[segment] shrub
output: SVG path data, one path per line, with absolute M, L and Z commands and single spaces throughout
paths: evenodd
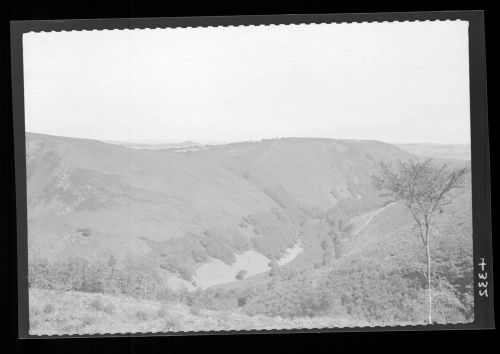
M 158 300 L 161 302 L 169 303 L 170 302 L 174 302 L 179 300 L 179 293 L 167 287 L 162 288 L 159 292 L 157 292 L 156 300 Z
M 36 287 L 40 288 L 53 289 L 53 271 L 51 265 L 47 260 L 34 257 L 30 257 L 28 264 L 28 283 L 29 287 Z
M 268 265 L 270 267 L 269 276 L 273 277 L 274 276 L 279 272 L 279 266 L 276 260 L 271 260 Z
M 231 290 L 227 291 L 222 289 L 216 289 L 210 288 L 205 290 L 199 290 L 193 293 L 190 293 L 190 299 L 186 303 L 193 307 L 200 308 L 204 308 L 214 310 L 224 310 L 230 308 L 236 308 L 237 304 L 237 297 L 240 295 L 235 290 Z
M 236 274 L 235 278 L 238 280 L 240 280 L 244 279 L 247 273 L 247 271 L 245 270 L 241 270 Z
M 76 230 L 83 236 L 86 237 L 88 237 L 92 235 L 92 232 L 90 228 L 80 228 Z
M 329 310 L 331 301 L 329 292 L 323 287 L 314 287 L 309 276 L 290 273 L 280 272 L 272 281 L 267 288 L 261 287 L 254 293 L 255 295 L 249 298 L 245 307 L 245 310 L 249 315 L 262 314 L 269 316 L 294 317 L 299 317 L 319 315 L 324 315 Z
M 327 273 L 320 274 L 303 272 L 299 273 L 282 268 L 266 285 L 262 285 L 245 295 L 246 301 L 242 308 L 248 315 L 263 314 L 269 316 L 293 317 L 316 316 L 324 316 L 349 317 L 357 321 L 361 320 L 379 323 L 418 322 L 425 313 L 426 303 L 422 292 L 414 289 L 423 289 L 425 279 L 422 274 L 409 267 L 398 268 L 391 264 L 363 259 L 353 259 L 344 263 Z M 441 321 L 450 320 L 457 322 L 465 321 L 469 310 L 465 302 L 459 298 L 447 280 L 440 280 L 441 287 L 436 290 L 435 312 Z

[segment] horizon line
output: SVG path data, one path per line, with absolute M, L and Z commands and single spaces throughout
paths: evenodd
M 35 134 L 58 137 L 65 138 L 100 141 L 105 143 L 140 144 L 150 145 L 161 144 L 177 144 L 189 142 L 199 144 L 203 144 L 207 145 L 212 144 L 228 144 L 250 142 L 259 142 L 269 140 L 292 139 L 314 139 L 337 140 L 375 141 L 393 145 L 409 145 L 413 144 L 426 145 L 471 145 L 471 142 L 432 142 L 426 141 L 398 142 L 369 138 L 371 139 L 349 138 L 326 137 L 314 136 L 288 136 L 267 138 L 240 140 L 222 140 L 200 139 L 189 138 L 185 139 L 134 139 L 104 139 L 75 136 L 60 135 L 36 132 L 29 131 L 25 131 L 25 134 Z

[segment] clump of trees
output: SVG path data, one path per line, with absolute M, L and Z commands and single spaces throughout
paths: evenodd
M 250 249 L 250 242 L 241 234 L 237 228 L 226 228 L 221 227 L 208 229 L 199 234 L 187 233 L 182 237 L 172 238 L 166 241 L 157 241 L 144 237 L 143 239 L 148 245 L 152 251 L 151 257 L 156 259 L 159 263 L 161 268 L 178 275 L 185 280 L 190 281 L 198 265 L 208 262 L 211 258 L 218 259 L 229 265 L 233 264 L 236 260 L 235 251 L 243 252 Z
M 243 219 L 246 224 L 252 226 L 256 235 L 256 237 L 252 239 L 252 245 L 254 249 L 271 259 L 279 259 L 282 254 L 285 250 L 296 242 L 296 237 L 297 231 L 292 222 L 275 211 L 273 212 L 265 212 L 257 213 L 244 217 Z
M 426 283 L 422 275 L 415 270 L 413 266 L 402 263 L 399 267 L 372 259 L 352 259 L 319 276 L 306 272 L 301 272 L 285 268 L 280 269 L 267 285 L 258 285 L 246 294 L 239 294 L 240 298 L 245 298 L 244 311 L 248 314 L 286 317 L 290 318 L 323 316 L 349 319 L 377 324 L 414 323 L 425 323 L 426 298 L 425 291 L 414 291 Z M 442 323 L 451 322 L 465 322 L 471 319 L 474 310 L 468 304 L 445 278 L 436 283 L 436 320 Z
M 328 236 L 324 237 L 321 243 L 321 247 L 323 252 L 322 259 L 322 265 L 324 266 L 331 262 L 335 254 L 334 241 L 334 240 L 330 235 L 326 235 Z
M 427 265 L 428 311 L 428 322 L 432 324 L 432 299 L 430 235 L 435 217 L 443 212 L 446 205 L 450 202 L 449 193 L 452 189 L 461 187 L 468 171 L 467 167 L 457 168 L 451 168 L 444 164 L 440 166 L 434 165 L 430 158 L 420 162 L 411 160 L 407 162 L 399 161 L 394 167 L 385 163 L 380 163 L 379 173 L 373 176 L 373 183 L 383 196 L 388 197 L 394 201 L 403 203 L 410 211 L 417 227 L 419 235 L 426 253 Z
M 276 260 L 271 260 L 268 265 L 270 269 L 269 272 L 269 276 L 272 277 L 276 275 L 279 271 L 279 265 Z
M 122 294 L 139 298 L 151 298 L 156 296 L 163 285 L 162 278 L 154 266 L 142 260 L 130 260 L 120 267 L 115 258 L 111 255 L 107 260 L 91 262 L 81 257 L 75 257 L 55 262 L 50 262 L 44 259 L 31 257 L 28 267 L 28 281 L 29 287 L 68 291 L 78 291 L 92 293 Z
M 238 289 L 211 288 L 204 290 L 199 289 L 193 292 L 169 289 L 158 274 L 157 269 L 143 260 L 117 261 L 111 257 L 105 261 L 93 264 L 81 259 L 69 259 L 63 262 L 51 263 L 39 260 L 30 262 L 29 277 L 29 287 L 99 293 L 120 294 L 141 299 L 155 299 L 165 303 L 184 303 L 195 309 L 206 309 L 222 311 L 238 308 L 248 314 L 286 317 L 290 318 L 299 317 L 331 316 L 375 323 L 409 323 L 424 322 L 426 305 L 424 284 L 426 280 L 421 272 L 410 264 L 403 261 L 396 267 L 391 263 L 369 259 L 353 259 L 347 260 L 328 272 L 319 274 L 312 271 L 299 271 L 289 267 L 273 267 L 274 273 L 265 284 Z M 434 285 L 434 304 L 437 322 L 464 322 L 471 319 L 473 312 L 473 288 L 459 289 L 460 284 L 468 284 L 470 261 L 467 254 L 458 255 L 452 267 L 443 254 L 436 252 L 436 264 L 440 264 L 440 274 Z

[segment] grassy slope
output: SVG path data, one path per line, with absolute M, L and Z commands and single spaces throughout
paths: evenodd
M 342 242 L 341 257 L 332 260 L 331 264 L 316 271 L 311 268 L 313 262 L 321 259 L 321 250 L 318 246 L 319 242 L 315 244 L 310 239 L 309 249 L 286 267 L 298 270 L 308 268 L 311 273 L 311 277 L 322 277 L 331 270 L 366 261 L 375 260 L 395 268 L 410 267 L 420 270 L 423 274 L 425 270 L 425 253 L 410 213 L 402 203 L 396 203 L 381 209 L 359 233 L 348 235 Z M 445 212 L 437 217 L 433 223 L 434 228 L 430 238 L 433 272 L 438 272 L 440 276 L 457 276 L 452 268 L 460 268 L 466 272 L 461 277 L 472 277 L 472 213 L 470 184 L 466 188 L 452 192 L 451 204 L 445 208 Z M 271 280 L 267 274 L 260 274 L 243 280 L 221 285 L 216 288 L 231 289 L 257 285 Z M 321 221 L 306 225 L 311 235 L 317 235 L 319 241 L 330 231 Z M 372 210 L 352 219 L 355 230 L 374 214 Z
M 27 166 L 28 176 L 29 220 L 30 242 L 53 257 L 82 252 L 91 257 L 96 249 L 111 251 L 121 256 L 128 252 L 145 254 L 149 249 L 139 237 L 163 240 L 182 236 L 187 232 L 201 232 L 212 226 L 230 223 L 237 224 L 244 215 L 270 209 L 277 204 L 261 191 L 249 185 L 246 180 L 218 167 L 192 159 L 183 154 L 135 150 L 95 141 L 34 135 L 29 137 L 32 152 Z M 81 227 L 90 229 L 91 235 L 85 238 L 78 231 Z
M 302 211 L 302 207 L 327 209 L 339 198 L 369 194 L 369 175 L 378 159 L 406 158 L 410 156 L 400 149 L 384 143 L 367 141 L 341 141 L 326 139 L 284 139 L 251 143 L 237 143 L 194 152 L 176 153 L 166 151 L 140 150 L 89 140 L 58 137 L 36 134 L 27 134 L 28 161 L 27 166 L 28 179 L 29 231 L 31 249 L 50 259 L 76 255 L 91 259 L 100 259 L 111 253 L 123 258 L 127 253 L 148 254 L 152 245 L 144 242 L 143 238 L 160 241 L 183 237 L 188 233 L 199 234 L 217 227 L 223 235 L 238 233 L 251 237 L 253 230 L 239 226 L 245 217 L 253 216 L 265 224 L 272 208 L 296 218 Z M 286 248 L 293 241 L 287 238 L 279 248 Z M 88 230 L 88 236 L 82 236 L 82 230 Z
M 106 295 L 75 292 L 60 292 L 38 289 L 30 289 L 30 334 L 35 335 L 72 334 L 150 332 L 201 331 L 232 330 L 314 328 L 339 327 L 370 326 L 369 322 L 361 322 L 352 318 L 338 318 L 324 317 L 287 319 L 276 317 L 268 317 L 261 315 L 251 316 L 235 311 L 216 311 L 199 309 L 195 310 L 183 304 L 163 304 L 157 301 L 144 300 Z
M 438 158 L 454 159 L 465 160 L 470 160 L 471 153 L 470 152 L 470 144 L 398 144 L 397 146 L 413 154 L 420 156 Z
M 37 136 L 31 151 L 44 156 L 32 160 L 28 185 L 35 221 L 30 223 L 30 235 L 42 243 L 44 248 L 63 245 L 57 252 L 66 253 L 70 250 L 86 254 L 107 245 L 115 249 L 120 245 L 142 252 L 149 251 L 138 237 L 145 233 L 169 239 L 164 230 L 176 229 L 183 225 L 206 225 L 200 215 L 206 211 L 199 205 L 212 200 L 210 195 L 201 195 L 195 205 L 181 198 L 193 198 L 192 194 L 183 192 L 193 184 L 200 183 L 199 188 L 219 194 L 214 205 L 215 211 L 231 210 L 231 203 L 236 203 L 240 211 L 231 218 L 223 217 L 223 221 L 240 220 L 240 213 L 249 216 L 275 207 L 293 216 L 296 211 L 291 204 L 301 199 L 302 192 L 310 197 L 306 204 L 320 206 L 333 195 L 325 196 L 332 184 L 339 186 L 347 179 L 366 178 L 371 169 L 358 169 L 353 161 L 366 167 L 375 162 L 371 154 L 381 158 L 409 156 L 380 143 L 292 140 L 234 144 L 209 150 L 179 154 L 137 151 L 92 141 Z M 364 323 L 352 318 L 332 318 L 324 317 L 293 319 L 272 318 L 259 315 L 251 317 L 237 311 L 227 312 L 191 309 L 187 306 L 100 295 L 99 305 L 91 305 L 97 295 L 73 292 L 62 293 L 32 288 L 30 298 L 34 333 L 73 333 L 186 330 L 251 329 L 264 328 L 306 328 L 359 325 Z M 412 220 L 402 205 L 393 205 L 376 215 L 362 231 L 342 242 L 342 256 L 326 267 L 314 271 L 312 265 L 321 255 L 320 242 L 329 232 L 328 224 L 320 219 L 309 216 L 297 230 L 303 234 L 305 251 L 286 267 L 297 269 L 309 268 L 312 277 L 319 278 L 332 269 L 346 267 L 360 261 L 374 259 L 385 264 L 422 266 L 423 253 L 417 235 L 412 233 Z M 434 236 L 432 250 L 439 268 L 445 268 L 472 255 L 472 233 L 470 188 L 456 193 L 453 201 L 434 224 L 439 233 Z M 82 201 L 72 192 L 84 192 L 89 180 L 97 191 L 96 196 L 104 196 L 110 200 L 97 199 Z M 266 282 L 268 274 L 262 274 L 222 287 L 228 289 Z M 124 207 L 123 199 L 131 200 L 133 205 L 132 222 L 142 232 L 134 234 L 127 222 L 129 209 Z M 76 232 L 76 227 L 90 226 L 93 236 L 85 238 Z M 369 210 L 355 219 L 354 229 L 368 219 L 373 212 Z M 279 188 L 270 193 L 265 189 L 274 183 L 287 186 L 285 196 Z M 51 180 L 65 175 L 59 168 L 77 173 L 71 179 Z M 244 193 L 236 197 L 225 190 L 227 182 L 230 190 L 246 189 Z M 97 172 L 84 180 L 77 179 L 82 170 Z M 182 210 L 189 217 L 198 216 L 197 221 L 178 217 Z M 58 200 L 49 200 L 54 188 L 58 193 Z M 356 192 L 355 186 L 344 184 L 345 189 Z M 39 161 L 49 162 L 49 168 L 44 170 Z M 128 182 L 122 186 L 116 172 Z M 282 164 L 282 171 L 272 167 Z M 70 208 L 61 214 L 62 206 Z M 129 171 L 129 162 L 136 166 Z M 205 217 L 215 215 L 208 211 Z M 45 230 L 55 230 L 51 235 Z M 160 160 L 165 164 L 155 165 Z M 334 194 L 342 193 L 339 188 Z

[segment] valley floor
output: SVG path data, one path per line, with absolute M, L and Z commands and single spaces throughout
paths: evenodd
M 183 304 L 163 304 L 159 301 L 141 300 L 125 297 L 77 292 L 65 292 L 41 289 L 30 289 L 29 297 L 30 305 L 30 334 L 35 335 L 90 334 L 121 333 L 143 333 L 147 332 L 162 333 L 185 331 L 197 331 L 289 329 L 337 328 L 346 327 L 373 326 L 373 324 L 351 318 L 314 317 L 292 318 L 271 317 L 260 315 L 250 316 L 237 311 L 218 311 L 195 309 Z M 391 325 L 404 325 L 403 322 Z

